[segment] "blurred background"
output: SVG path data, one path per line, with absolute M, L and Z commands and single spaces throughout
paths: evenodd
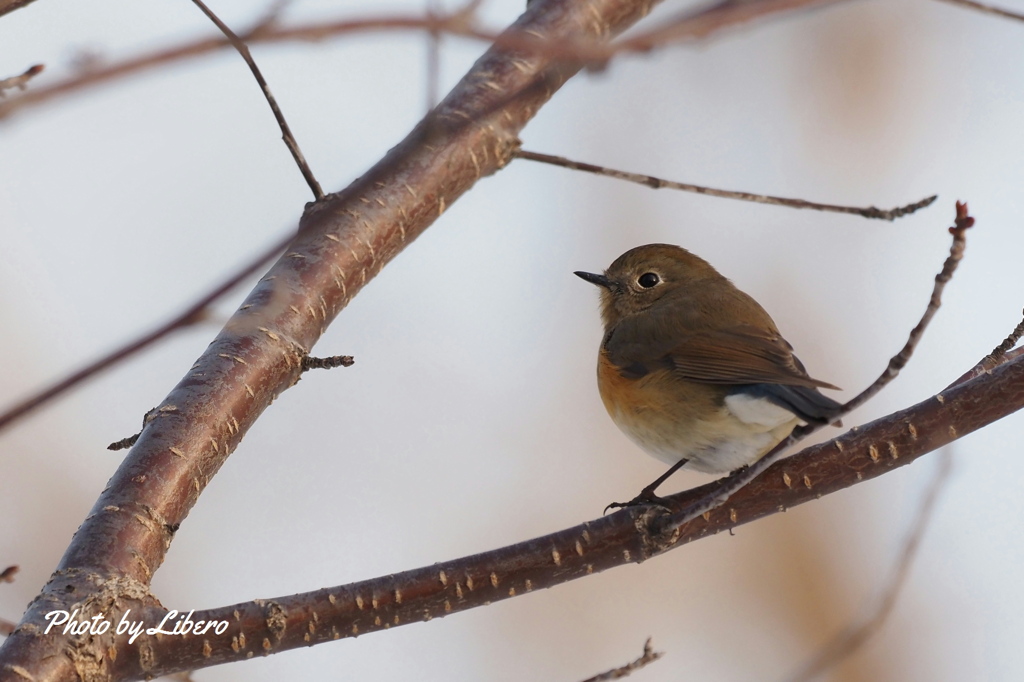
M 698 43 L 615 60 L 606 71 L 575 77 L 522 133 L 528 149 L 683 181 L 834 203 L 890 207 L 939 193 L 936 205 L 893 224 L 649 189 L 521 160 L 478 184 L 361 293 L 316 346 L 317 355 L 353 354 L 355 367 L 309 374 L 265 413 L 192 510 L 154 582 L 154 592 L 168 608 L 199 609 L 347 583 L 491 549 L 595 518 L 609 501 L 628 499 L 664 469 L 618 433 L 599 402 L 594 375 L 600 331 L 596 291 L 570 273 L 601 270 L 626 249 L 646 242 L 675 242 L 704 257 L 767 308 L 813 375 L 844 387 L 846 398 L 874 379 L 917 321 L 948 248 L 954 200 L 966 200 L 978 222 L 939 316 L 902 377 L 846 423 L 862 423 L 928 397 L 975 364 L 1017 324 L 1024 301 L 1021 186 L 1024 176 L 1024 26 L 931 0 L 859 1 L 743 27 Z M 0 402 L 5 406 L 165 319 L 286 232 L 311 197 L 248 70 L 233 51 L 151 70 L 0 121 Z M 649 635 L 665 658 L 635 675 L 637 680 L 785 680 L 834 633 L 859 618 L 886 581 L 938 461 L 934 455 L 877 480 L 648 561 L 448 618 L 195 673 L 194 680 L 578 680 L 634 659 Z M 905 590 L 881 633 L 826 677 L 832 680 L 1015 680 L 1024 664 L 1024 609 L 1020 434 L 1019 414 L 954 443 L 953 468 Z M 216 306 L 219 320 L 185 330 L 0 434 L 0 565 L 20 564 L 17 582 L 0 586 L 0 617 L 16 621 L 52 571 L 72 535 L 124 455 L 104 446 L 138 431 L 144 412 L 161 401 L 243 298 L 251 281 Z M 341 190 L 402 138 L 426 111 L 427 38 L 412 33 L 356 35 L 320 43 L 252 47 L 324 190 Z M 0 19 L 0 77 L 45 62 L 42 86 L 94 60 L 107 62 L 216 33 L 189 0 L 41 0 Z M 422 1 L 295 0 L 284 20 L 422 12 Z M 487 46 L 451 37 L 443 41 L 440 82 L 446 92 Z M 268 9 L 249 0 L 209 0 L 224 20 L 241 32 Z M 486 26 L 504 27 L 522 11 L 523 0 L 489 0 L 480 11 Z M 703 474 L 680 474 L 664 491 L 706 483 Z M 641 29 L 687 5 L 678 1 L 660 7 Z

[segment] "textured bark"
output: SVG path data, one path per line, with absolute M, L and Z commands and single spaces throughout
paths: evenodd
M 906 409 L 850 431 L 833 440 L 809 448 L 774 465 L 750 485 L 736 493 L 726 505 L 667 534 L 658 533 L 659 522 L 709 493 L 714 483 L 669 497 L 671 509 L 626 510 L 559 532 L 481 554 L 356 583 L 290 596 L 249 602 L 194 613 L 192 620 L 228 620 L 231 627 L 220 637 L 163 637 L 158 655 L 143 671 L 136 656 L 116 661 L 117 679 L 131 679 L 188 668 L 199 668 L 432 619 L 556 585 L 628 563 L 638 563 L 669 550 L 810 501 L 885 474 L 1024 407 L 1024 356 L 1016 359 Z M 151 614 L 157 623 L 164 612 Z
M 41 633 L 47 611 L 79 609 L 79 620 L 101 612 L 115 621 L 129 608 L 134 617 L 144 617 L 160 606 L 147 589 L 176 531 L 205 487 L 263 410 L 300 377 L 302 359 L 338 313 L 378 271 L 481 178 L 505 166 L 518 147 L 518 132 L 580 65 L 556 61 L 548 56 L 493 48 L 482 57 L 447 98 L 373 168 L 345 190 L 306 210 L 294 241 L 179 384 L 151 414 L 141 436 L 78 531 L 52 577 L 0 651 L 0 679 L 68 680 L 109 678 L 114 659 L 122 669 L 131 657 L 139 670 L 147 671 L 154 656 L 152 638 L 143 638 L 130 646 L 109 636 L 64 637 Z M 536 0 L 510 30 L 555 40 L 604 39 L 626 28 L 648 12 L 654 0 Z
M 0 0 L 0 16 L 1 16 L 26 6 L 35 0 Z

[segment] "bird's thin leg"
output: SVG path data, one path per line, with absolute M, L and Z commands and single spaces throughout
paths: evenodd
M 686 464 L 690 460 L 683 458 L 674 464 L 662 475 L 646 487 L 633 499 L 628 502 L 624 503 L 613 502 L 605 508 L 605 513 L 609 509 L 613 509 L 645 505 L 659 505 L 663 504 L 663 499 L 655 494 L 656 489 L 668 479 L 672 475 Z

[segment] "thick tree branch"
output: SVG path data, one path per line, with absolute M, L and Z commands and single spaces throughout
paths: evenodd
M 236 661 L 273 651 L 296 648 L 441 617 L 580 578 L 621 565 L 640 562 L 686 544 L 814 500 L 890 472 L 1024 407 L 1024 356 L 1020 356 L 910 407 L 852 430 L 831 441 L 815 445 L 777 463 L 730 498 L 727 506 L 713 510 L 663 535 L 651 531 L 664 519 L 684 510 L 716 489 L 717 482 L 667 497 L 669 508 L 630 508 L 562 531 L 480 554 L 360 582 L 294 595 L 243 603 L 192 613 L 192 621 L 227 620 L 231 624 L 222 636 L 164 636 L 146 670 L 140 668 L 138 656 L 119 657 L 116 662 L 117 679 L 131 679 Z M 146 614 L 147 622 L 159 622 L 167 612 L 159 609 Z
M 35 0 L 0 0 L 0 16 L 1 16 L 31 4 Z
M 0 680 L 25 669 L 37 680 L 101 679 L 134 666 L 145 676 L 150 676 L 158 648 L 170 644 L 151 637 L 132 645 L 107 637 L 43 635 L 46 612 L 78 608 L 80 618 L 95 614 L 148 613 L 160 607 L 147 588 L 175 533 L 202 491 L 263 410 L 302 373 L 302 360 L 335 316 L 374 275 L 478 180 L 506 166 L 518 144 L 518 132 L 581 65 L 494 47 L 481 57 L 450 95 L 382 160 L 348 188 L 311 207 L 303 217 L 297 237 L 175 389 L 165 399 L 79 529 L 43 593 L 31 604 L 18 629 L 0 647 Z M 570 0 L 537 0 L 509 31 L 537 36 L 544 41 L 606 39 L 640 19 L 653 6 L 650 0 L 596 0 L 583 4 Z

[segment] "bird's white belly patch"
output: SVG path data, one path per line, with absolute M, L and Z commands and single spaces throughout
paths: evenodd
M 763 398 L 756 397 L 741 393 L 735 393 L 725 397 L 724 401 L 727 408 L 737 419 L 746 424 L 761 426 L 773 429 L 794 419 L 793 413 Z
M 615 409 L 610 411 L 612 418 L 628 437 L 653 456 L 667 463 L 674 463 L 683 458 L 690 460 L 685 468 L 708 473 L 719 473 L 731 471 L 754 462 L 786 436 L 799 421 L 791 412 L 766 401 L 737 394 L 726 398 L 725 405 L 707 419 L 682 422 L 665 415 L 660 419 L 643 418 L 634 413 Z

